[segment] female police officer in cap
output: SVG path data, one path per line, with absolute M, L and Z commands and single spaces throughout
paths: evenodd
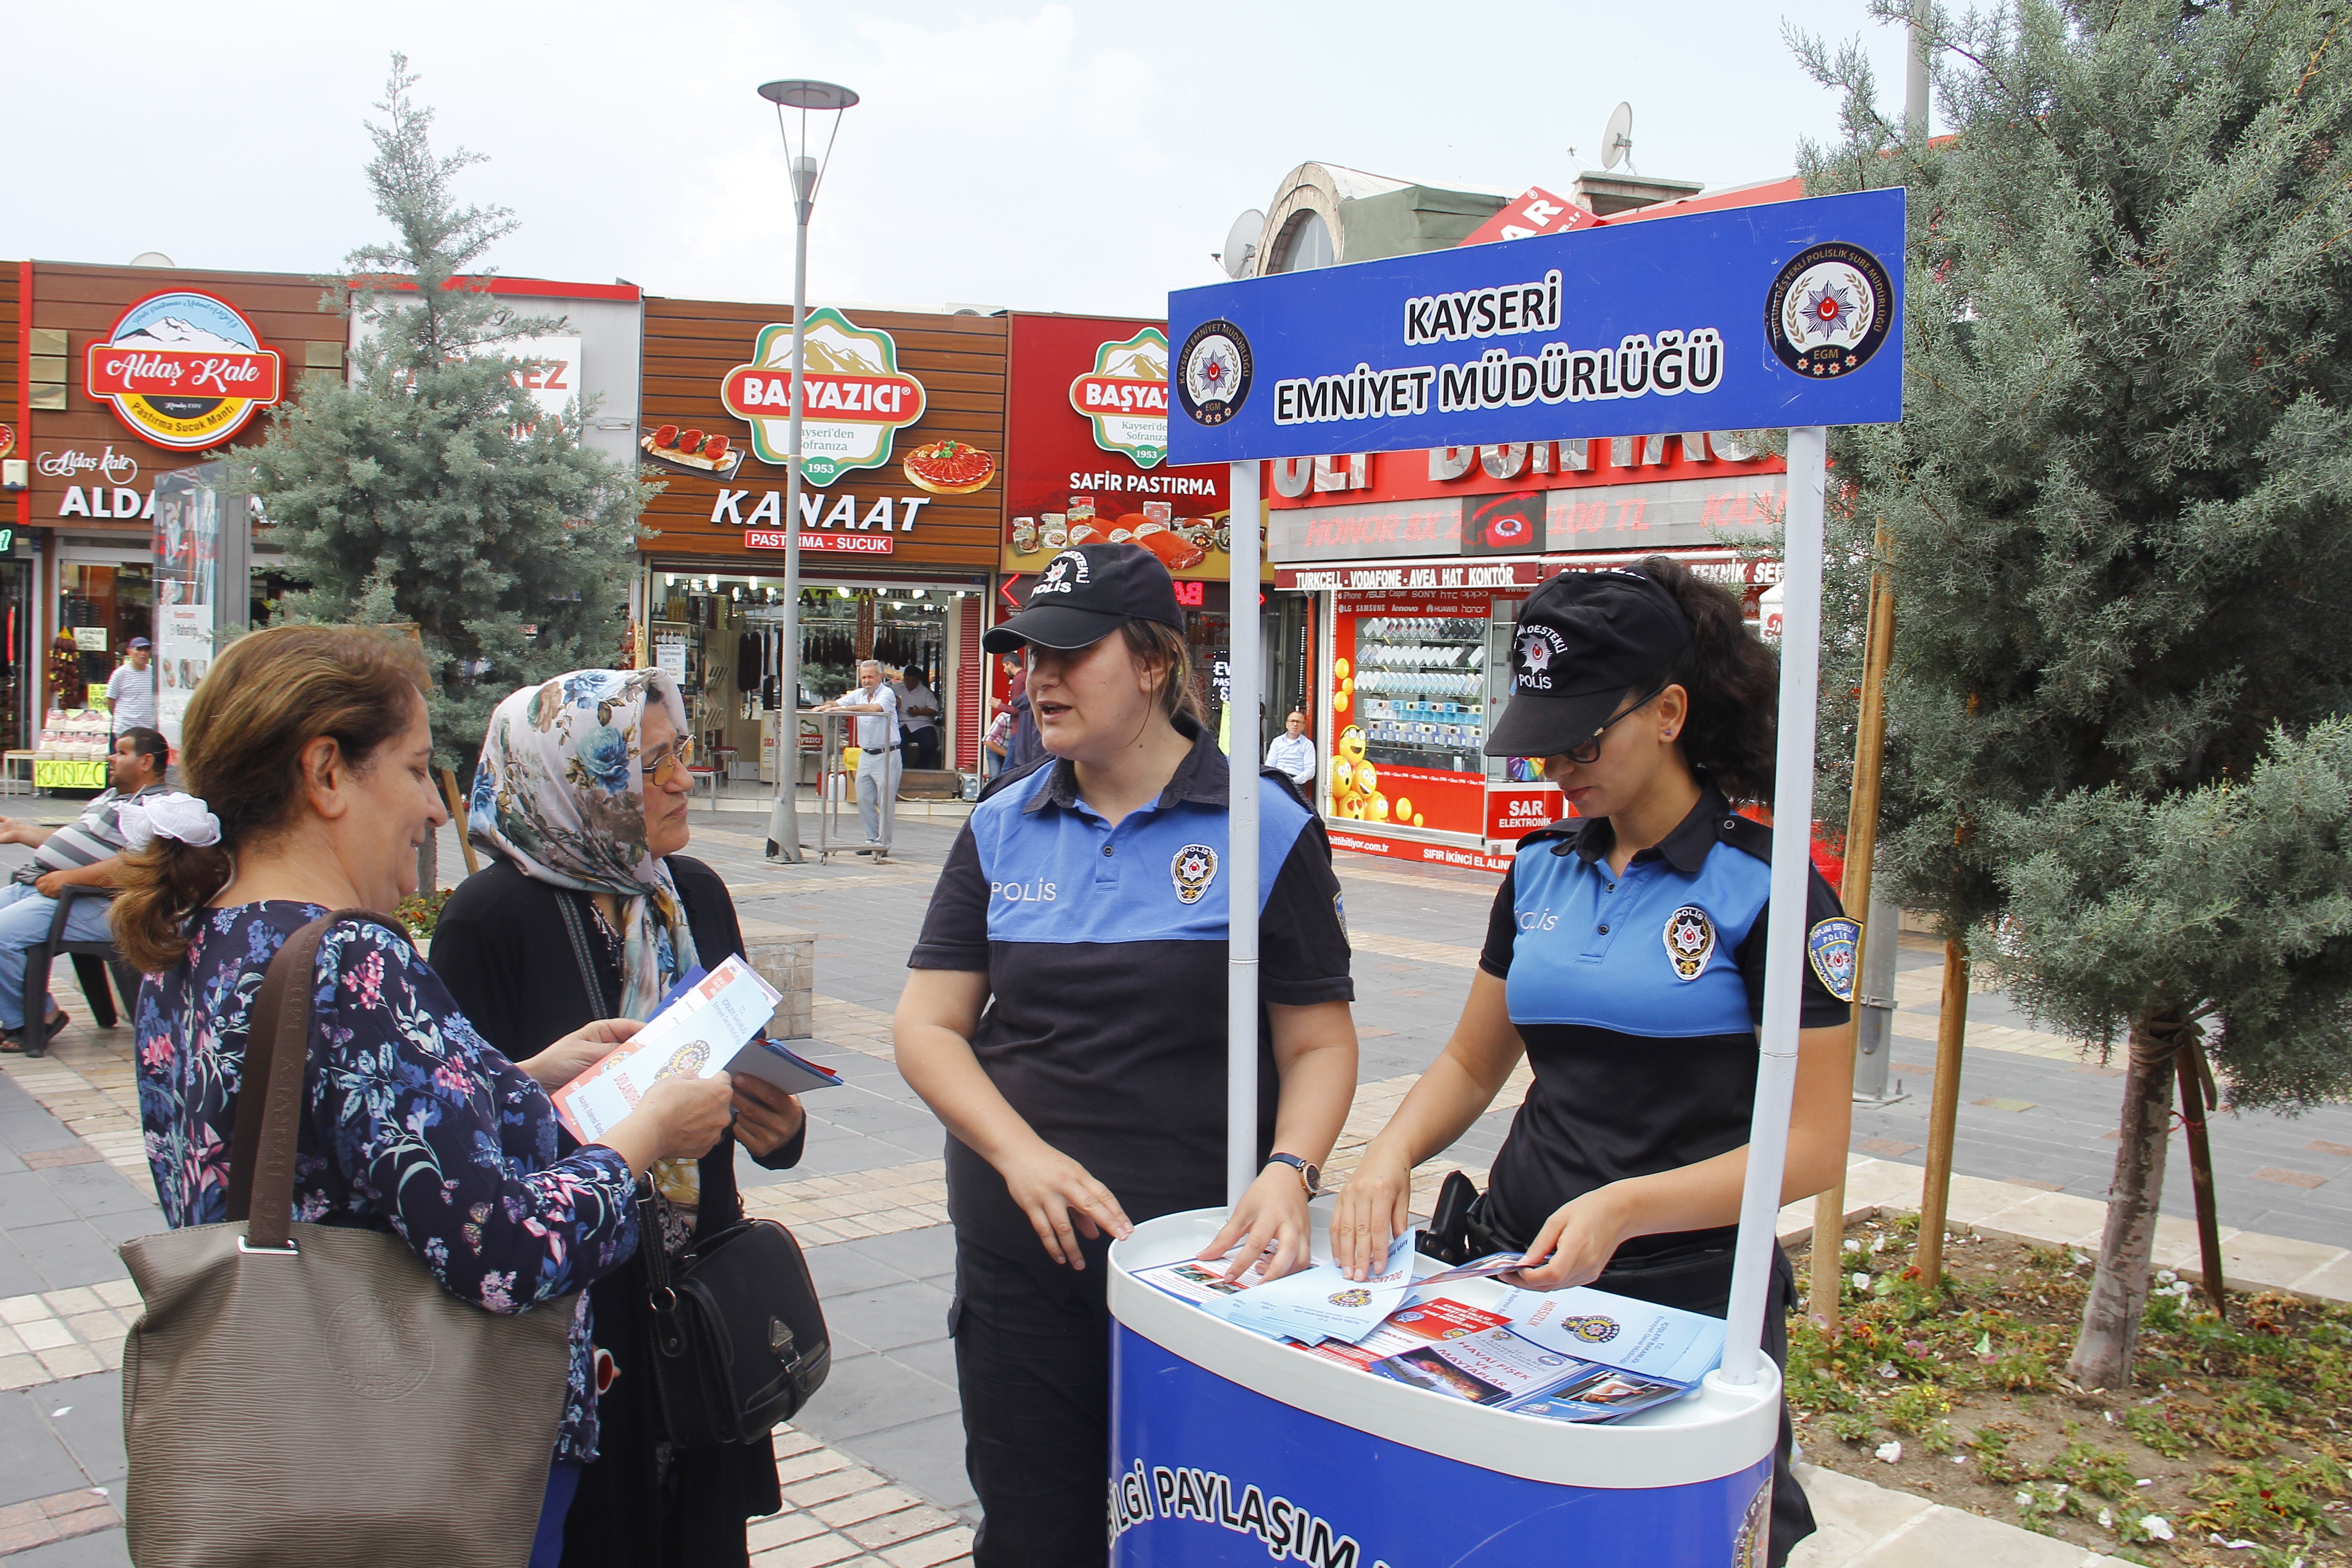
M 1200 722 L 1172 580 L 1155 555 L 1124 542 L 1065 550 L 1042 573 L 1023 612 L 986 634 L 989 652 L 1026 647 L 1028 694 L 1047 756 L 991 786 L 956 841 L 934 896 L 896 1017 L 897 1058 L 906 1079 L 945 1124 L 950 1209 L 957 1238 L 956 1296 L 950 1313 L 971 1483 L 984 1511 L 974 1562 L 1031 1568 L 1104 1562 L 1109 1414 L 1105 1249 L 1135 1221 L 1223 1203 L 1228 763 Z M 1226 1257 L 1234 1277 L 1264 1256 L 1269 1276 L 1306 1261 L 1308 1196 L 1351 1102 L 1357 1065 L 1348 949 L 1322 826 L 1293 788 L 1272 773 L 1260 793 L 1260 1152 L 1265 1166 L 1203 1258 Z
M 1524 1052 L 1534 1076 L 1474 1215 L 1474 1240 L 1527 1255 L 1519 1282 L 1541 1290 L 1584 1284 L 1717 1316 L 1726 1310 L 1759 1058 L 1771 832 L 1733 810 L 1736 800 L 1769 801 L 1775 741 L 1773 657 L 1743 626 L 1736 600 L 1668 559 L 1651 556 L 1636 569 L 1555 576 L 1528 597 L 1514 630 L 1512 699 L 1486 744 L 1488 754 L 1537 756 L 1579 816 L 1524 839 L 1496 900 L 1465 1007 L 1442 1055 L 1411 1091 L 1342 1194 L 1331 1229 L 1338 1260 L 1357 1278 L 1406 1219 L 1410 1171 L 1458 1139 L 1488 1107 Z M 1850 1089 L 1843 1038 L 1852 972 L 1825 955 L 1804 975 L 1798 1079 L 1782 1201 L 1828 1186 L 1844 1157 L 1843 1112 Z M 1773 1482 L 1769 1562 L 1777 1566 L 1812 1527 L 1811 1510 L 1790 1471 L 1786 1411 Z M 1853 941 L 1833 895 L 1815 873 L 1802 920 L 1823 951 Z M 1785 1360 L 1786 1325 L 1780 1309 L 1767 1311 L 1766 1351 Z M 1775 1247 L 1776 1308 L 1794 1306 L 1792 1272 Z

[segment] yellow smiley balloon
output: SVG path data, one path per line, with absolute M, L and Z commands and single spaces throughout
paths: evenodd
M 1331 773 L 1334 794 L 1342 795 L 1353 793 L 1354 763 L 1344 756 L 1334 758 Z
M 1379 779 L 1377 768 L 1368 761 L 1358 763 L 1355 772 L 1355 787 L 1360 794 L 1372 795 L 1378 790 Z
M 1413 826 L 1420 827 L 1424 826 L 1424 817 L 1420 814 L 1415 814 L 1412 819 Z
M 1413 815 L 1409 798 L 1401 796 L 1397 800 L 1394 807 L 1396 818 L 1400 821 L 1407 820 Z
M 1335 679 L 1345 681 L 1351 674 L 1351 666 L 1349 659 L 1341 658 L 1334 660 L 1333 672 Z
M 1384 796 L 1374 794 L 1365 803 L 1362 815 L 1365 819 L 1375 821 L 1386 821 L 1390 816 L 1390 805 Z
M 1361 759 L 1365 747 L 1365 737 L 1361 729 L 1353 725 L 1349 725 L 1341 731 L 1336 745 L 1339 754 L 1351 761 Z

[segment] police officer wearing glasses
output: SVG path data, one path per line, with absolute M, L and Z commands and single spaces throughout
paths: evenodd
M 1109 1362 L 1106 1250 L 1137 1221 L 1223 1203 L 1229 763 L 1200 721 L 1172 580 L 1155 555 L 1118 542 L 1065 550 L 1040 574 L 1025 609 L 985 636 L 988 650 L 1025 649 L 1031 699 L 1047 756 L 991 786 L 959 835 L 937 887 L 894 1023 L 899 1069 L 945 1125 L 949 1206 L 958 1243 L 952 1332 L 971 1482 L 985 1515 L 972 1551 L 977 1568 L 1099 1568 L 1106 1555 Z M 1235 1278 L 1262 1258 L 1269 1278 L 1303 1265 L 1309 1242 L 1307 1201 L 1352 1100 L 1357 1064 L 1349 952 L 1322 826 L 1283 774 L 1268 773 L 1260 793 L 1260 886 L 1240 893 L 1260 932 L 1259 1174 L 1206 1252 Z
M 1742 622 L 1737 600 L 1664 557 L 1649 557 L 1636 568 L 1555 576 L 1530 595 L 1513 631 L 1511 701 L 1486 742 L 1487 754 L 1538 757 L 1577 816 L 1525 838 L 1497 897 L 1465 1006 L 1442 1054 L 1409 1093 L 1340 1195 L 1330 1232 L 1339 1262 L 1358 1279 L 1406 1223 L 1411 1170 L 1452 1144 L 1486 1111 L 1523 1054 L 1534 1079 L 1466 1226 L 1472 1251 L 1523 1251 L 1517 1282 L 1538 1290 L 1585 1285 L 1720 1317 L 1727 1307 L 1755 1086 L 1764 984 L 1771 832 L 1734 807 L 1771 798 L 1777 682 L 1773 656 Z M 1845 1047 L 1854 929 L 1817 872 L 1810 877 L 1798 1076 L 1782 1202 L 1826 1188 L 1842 1167 L 1850 1069 Z M 1789 1466 L 1791 1435 L 1784 1408 L 1773 1479 L 1769 1561 L 1776 1568 L 1814 1523 Z M 1793 1272 L 1776 1247 L 1764 1348 L 1785 1362 L 1785 1310 L 1795 1307 Z

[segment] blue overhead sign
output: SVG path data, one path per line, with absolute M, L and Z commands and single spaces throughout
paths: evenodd
M 1901 418 L 1905 192 L 1895 189 L 1707 212 L 1384 259 L 1178 291 L 1170 295 L 1169 461 L 1180 465 L 1333 453 L 1726 429 L 1886 423 Z

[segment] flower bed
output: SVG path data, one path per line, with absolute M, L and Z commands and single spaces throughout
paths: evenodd
M 2081 1390 L 2064 1373 L 2094 1268 L 2084 1252 L 1958 1234 L 1946 1248 L 1948 1289 L 1940 1300 L 1908 1271 L 1917 1217 L 1851 1225 L 1843 1243 L 1844 1322 L 1832 1342 L 1805 1315 L 1792 1320 L 1788 1385 L 1799 1441 L 1811 1461 L 2126 1558 L 2156 1564 L 2240 1563 L 2252 1568 L 2352 1563 L 2344 1533 L 2352 1524 L 2352 1308 L 2315 1305 L 2275 1295 L 2232 1296 L 2227 1324 L 2168 1270 L 2158 1274 L 2136 1363 L 2137 1385 L 2123 1391 Z M 1800 1254 L 1798 1279 L 1809 1285 L 1809 1262 Z

